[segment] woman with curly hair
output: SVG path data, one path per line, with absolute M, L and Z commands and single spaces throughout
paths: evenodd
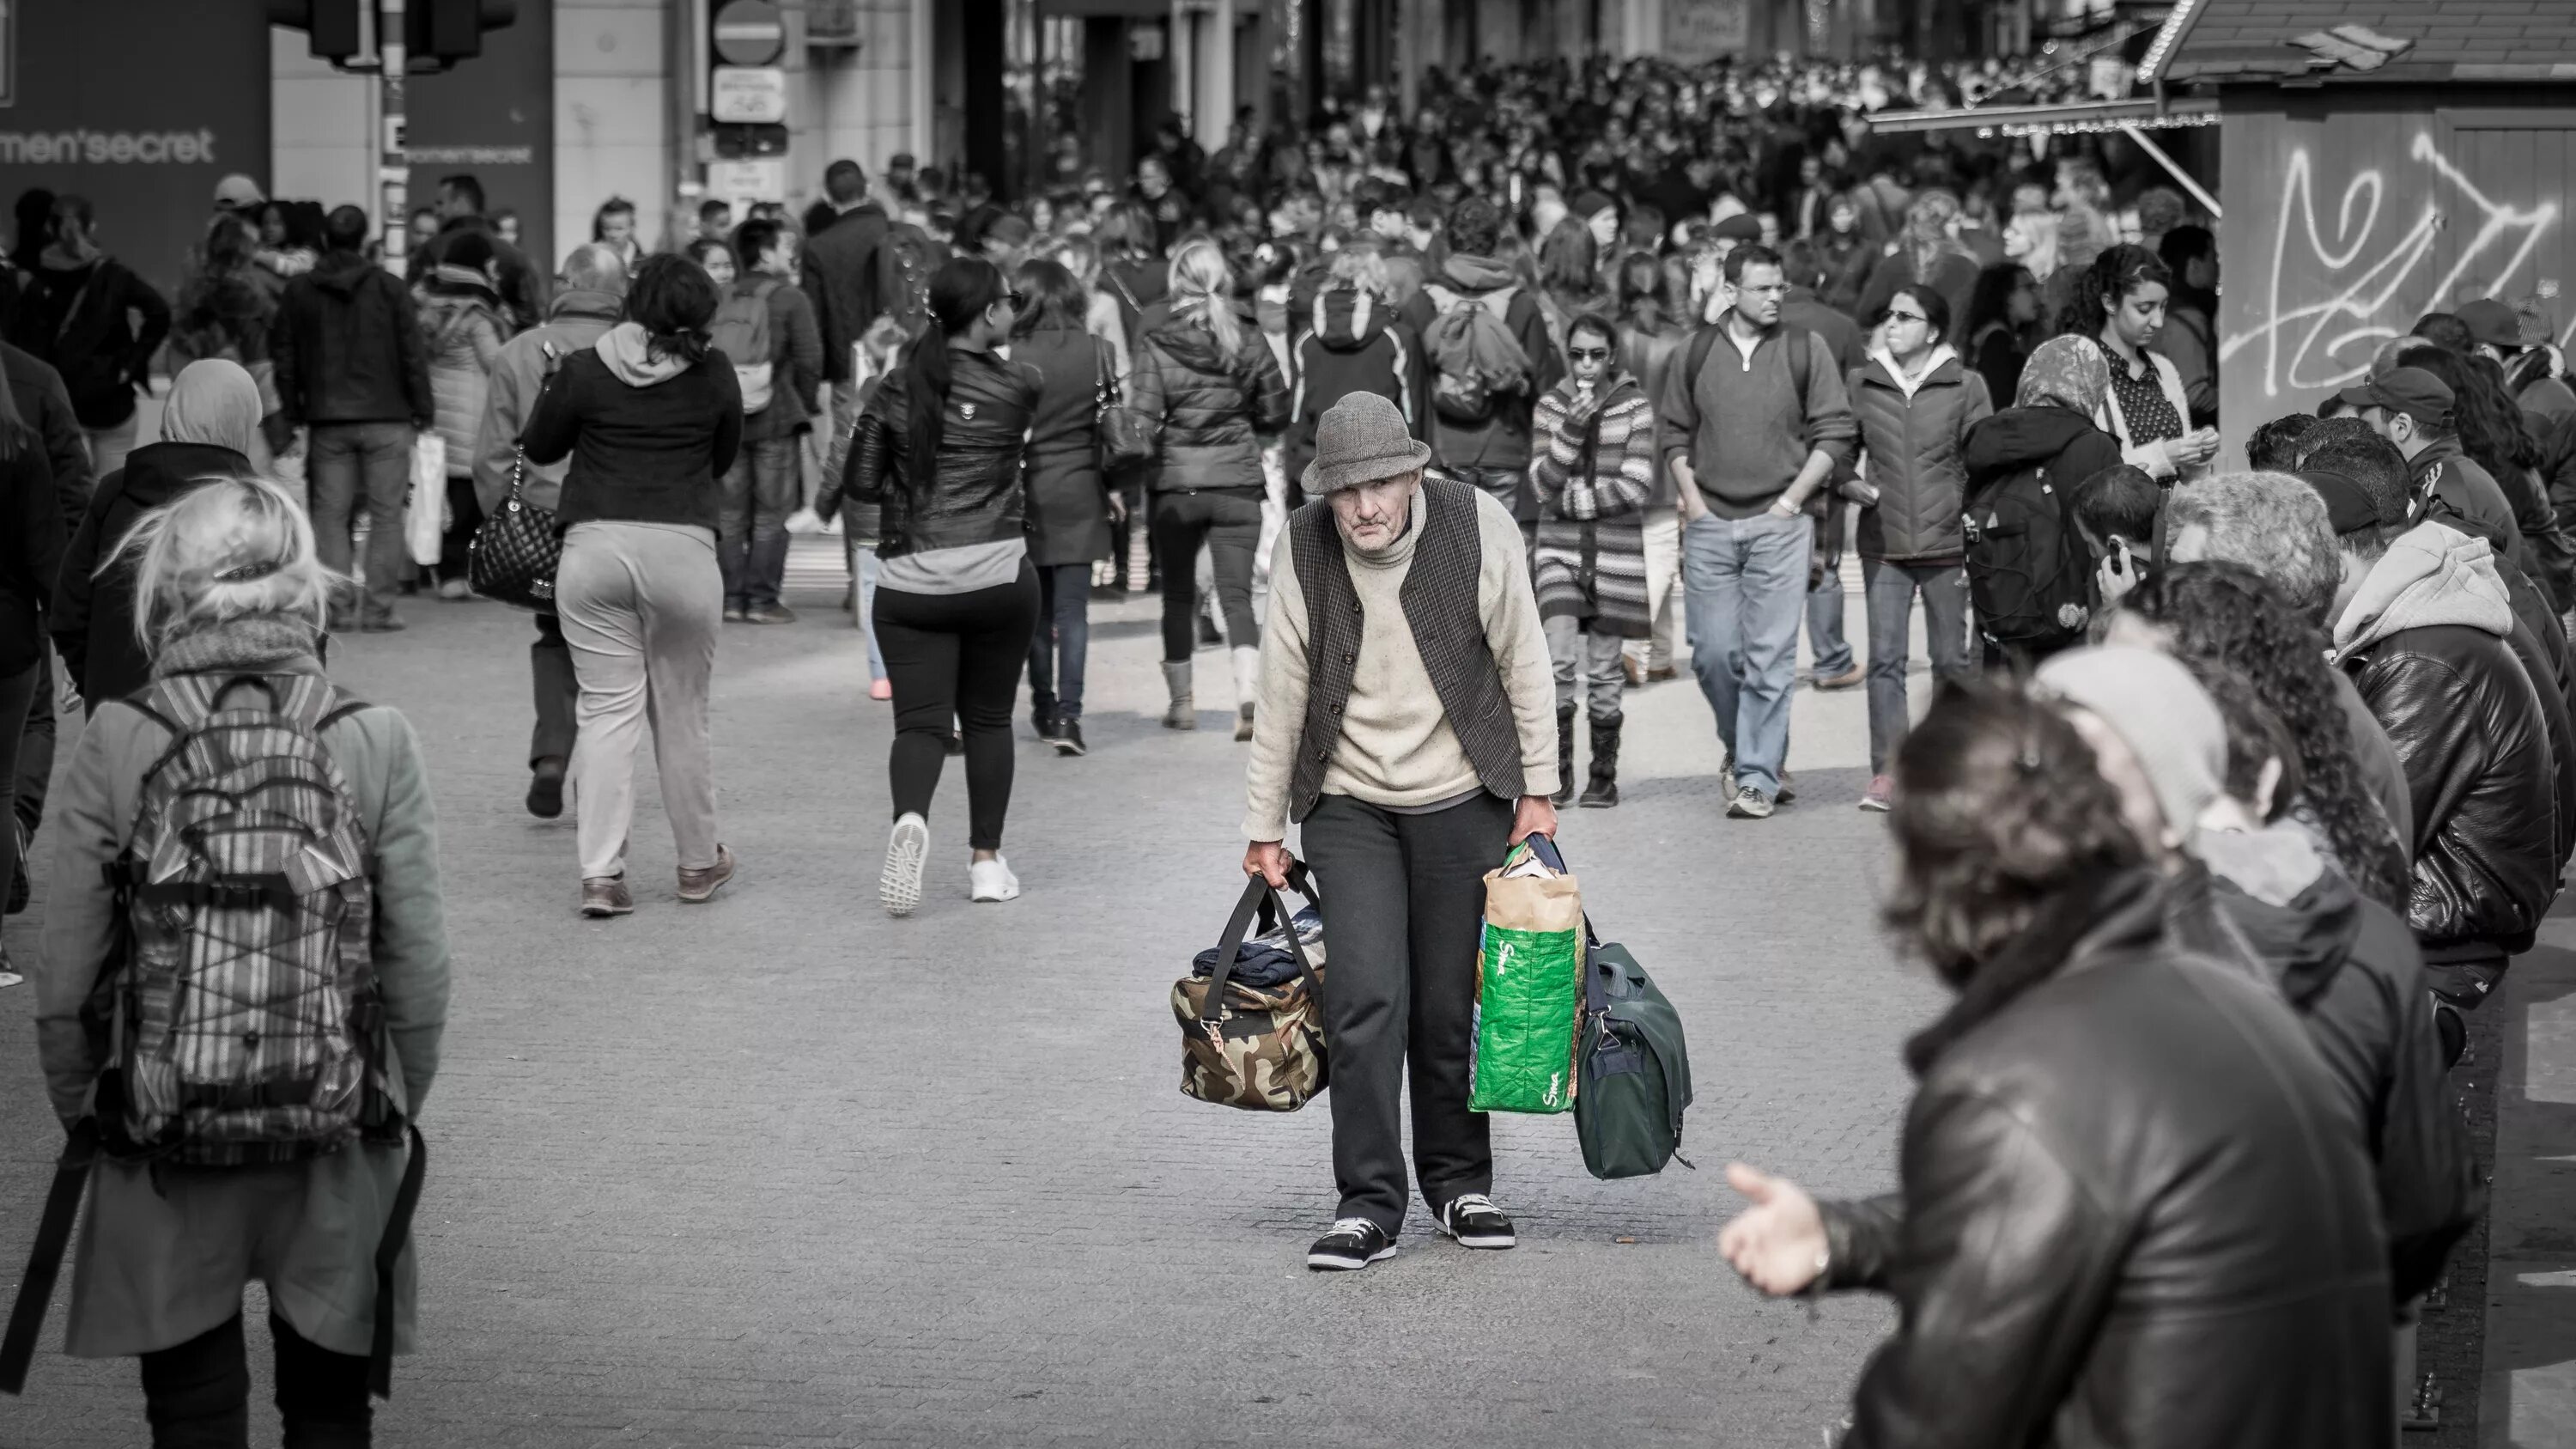
M 2186 477 L 2206 467 L 2218 449 L 2216 429 L 2188 429 L 2189 408 L 2177 368 L 2152 346 L 2164 327 L 2173 278 L 2160 259 L 2142 246 L 2123 244 L 2104 249 L 2083 272 L 2056 320 L 2056 332 L 2097 340 L 2111 364 L 2111 385 L 2102 422 L 2121 442 L 2124 461 L 2164 480 Z
M 1720 1233 L 1720 1252 L 1763 1293 L 1873 1288 L 1899 1299 L 1897 1326 L 1857 1383 L 1846 1449 L 1924 1442 L 2028 1444 L 2079 1421 L 2088 1442 L 2292 1446 L 2308 1449 L 2385 1441 L 2394 1431 L 2388 1262 L 2361 1127 L 2276 988 L 2184 948 L 2166 929 L 2168 878 L 2149 864 L 2087 739 L 2067 717 L 2015 689 L 1980 682 L 1946 689 L 1898 752 L 1892 824 L 1900 865 L 1886 913 L 1891 928 L 1958 994 L 1947 1012 L 1905 1048 L 1920 1084 L 1904 1118 L 1899 1190 L 1880 1198 L 1819 1204 L 1794 1182 L 1732 1163 L 1728 1181 L 1754 1204 Z M 2224 761 L 2224 726 L 2202 698 L 2190 747 L 2213 773 Z M 2136 1394 L 2131 1385 L 2190 1382 L 2190 1394 Z
M 2245 565 L 2197 561 L 2152 571 L 2121 603 L 2107 637 L 2166 649 L 2189 664 L 2216 663 L 2241 674 L 2288 727 L 2297 747 L 2297 772 L 2303 783 L 2292 812 L 2316 829 L 2346 876 L 2369 898 L 2402 911 L 2408 896 L 2412 811 L 2401 774 L 2375 791 L 2353 743 L 2357 722 L 2327 658 L 2328 640 L 2273 584 Z

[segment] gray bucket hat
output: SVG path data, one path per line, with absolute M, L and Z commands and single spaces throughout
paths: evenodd
M 1429 446 L 1413 438 L 1395 404 L 1379 394 L 1353 391 L 1335 403 L 1317 420 L 1314 456 L 1299 481 L 1306 494 L 1319 496 L 1422 469 L 1432 456 Z

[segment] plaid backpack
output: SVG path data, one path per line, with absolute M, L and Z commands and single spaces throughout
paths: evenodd
M 96 1112 L 115 1151 L 201 1165 L 272 1163 L 322 1155 L 387 1122 L 381 1000 L 372 957 L 373 864 L 352 790 L 319 738 L 331 724 L 364 708 L 317 675 L 167 676 L 130 702 L 174 737 L 146 774 L 127 851 L 106 867 L 126 925 L 125 947 L 110 978 L 111 1056 Z

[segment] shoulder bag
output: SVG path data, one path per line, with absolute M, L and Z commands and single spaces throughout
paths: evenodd
M 1112 353 L 1106 342 L 1094 338 L 1096 354 L 1095 399 L 1099 463 L 1104 474 L 1120 472 L 1153 462 L 1157 452 L 1156 428 L 1141 413 L 1123 403 L 1120 384 L 1112 369 Z
M 526 460 L 523 448 L 514 450 L 509 492 L 496 511 L 477 530 L 469 547 L 468 582 L 475 593 L 515 606 L 550 614 L 556 610 L 556 576 L 563 545 L 552 513 L 527 502 L 523 493 Z

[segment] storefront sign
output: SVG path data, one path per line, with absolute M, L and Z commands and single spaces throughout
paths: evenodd
M 1750 43 L 1750 14 L 1748 0 L 1665 0 L 1663 35 L 1667 57 L 1685 64 L 1744 54 Z

